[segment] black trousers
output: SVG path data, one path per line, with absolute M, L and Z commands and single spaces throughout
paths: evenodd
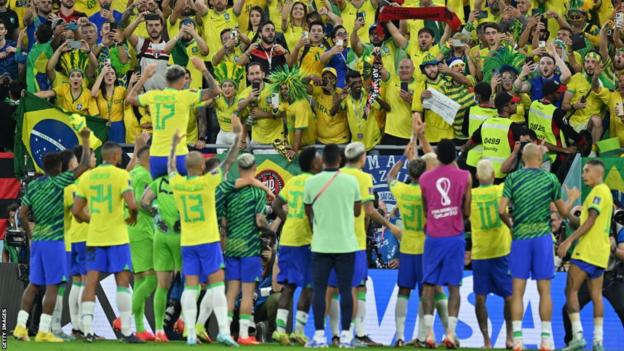
M 615 272 L 605 272 L 603 287 L 603 296 L 607 299 L 614 309 L 624 328 L 624 280 L 615 278 Z M 567 345 L 572 338 L 571 324 L 567 310 L 567 304 L 565 304 L 562 309 L 562 313 L 565 331 L 564 341 Z M 584 282 L 579 291 L 578 295 L 580 310 L 591 301 L 591 297 L 587 283 Z
M 353 304 L 351 290 L 354 271 L 355 253 L 312 253 L 313 275 L 313 302 L 314 322 L 316 330 L 324 330 L 325 322 L 325 297 L 330 273 L 333 267 L 336 273 L 337 285 L 340 293 L 341 317 L 342 330 L 349 330 L 352 318 Z

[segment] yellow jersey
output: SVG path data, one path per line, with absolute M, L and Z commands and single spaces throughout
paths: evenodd
M 454 139 L 455 134 L 453 125 L 446 122 L 441 116 L 429 109 L 425 110 L 423 109 L 421 95 L 423 91 L 429 88 L 433 88 L 446 95 L 446 87 L 451 83 L 449 77 L 442 76 L 438 76 L 437 80 L 433 81 L 426 79 L 420 82 L 416 89 L 412 104 L 412 111 L 424 113 L 424 120 L 427 125 L 425 131 L 425 135 L 430 142 L 436 143 L 443 139 Z
M 608 264 L 610 253 L 610 241 L 609 236 L 613 207 L 613 200 L 611 192 L 609 188 L 605 183 L 594 186 L 584 201 L 579 223 L 584 223 L 589 218 L 589 210 L 595 210 L 598 214 L 596 220 L 590 229 L 578 239 L 578 242 L 572 254 L 571 258 L 585 262 L 604 269 Z
M 180 214 L 181 226 L 181 246 L 192 246 L 211 243 L 220 241 L 220 236 L 218 226 L 216 208 L 216 189 L 222 180 L 222 174 L 220 168 L 214 172 L 208 173 L 202 176 L 193 177 L 176 174 L 170 177 L 170 185 L 176 202 L 176 206 Z
M 292 24 L 288 26 L 288 28 L 283 34 L 289 51 L 294 52 L 294 49 L 297 43 L 302 37 L 304 31 L 308 31 L 305 27 L 293 26 Z M 303 52 L 303 48 L 301 48 L 300 52 Z
M 410 43 L 407 48 L 409 56 L 412 60 L 416 69 L 414 71 L 414 77 L 419 81 L 426 79 L 426 75 L 420 70 L 419 66 L 423 63 L 425 56 L 429 56 L 427 55 L 430 54 L 436 57 L 440 56 L 441 51 L 441 47 L 438 45 L 432 45 L 429 50 L 420 50 L 418 43 L 417 31 L 416 33 L 410 34 L 415 36 L 415 38 L 410 38 Z M 390 73 L 394 75 L 394 71 Z M 410 44 L 413 42 L 415 44 Z
M 385 132 L 386 134 L 405 139 L 410 139 L 412 135 L 412 124 L 411 105 L 406 102 L 400 97 L 401 87 L 401 80 L 394 80 L 384 85 L 384 100 L 387 101 L 391 108 L 390 112 L 386 113 Z M 412 98 L 414 99 L 419 98 L 413 95 L 418 84 L 414 79 L 407 84 L 408 91 L 412 93 Z
M 366 106 L 367 96 L 363 91 L 360 99 L 356 100 L 352 95 L 348 95 L 341 104 L 342 109 L 346 112 L 348 123 L 351 135 L 351 142 L 362 142 L 368 152 L 380 142 L 381 138 L 381 129 L 377 121 L 376 116 L 377 111 L 382 110 L 379 104 L 376 100 L 372 105 L 367 117 L 363 115 Z
M 373 180 L 371 175 L 353 167 L 346 166 L 341 168 L 341 172 L 355 177 L 358 183 L 362 205 L 364 207 L 367 202 L 374 200 L 373 189 Z M 366 250 L 366 233 L 365 218 L 366 214 L 363 208 L 359 216 L 355 217 L 355 232 L 359 250 Z
M 90 91 L 83 87 L 79 96 L 75 100 L 71 93 L 71 89 L 69 84 L 63 84 L 53 88 L 56 96 L 56 104 L 64 111 L 68 113 L 77 113 L 83 115 L 97 116 L 99 113 L 96 101 L 93 98 Z
M 75 1 L 74 10 L 80 12 L 81 12 L 87 15 L 87 16 L 91 16 L 95 13 L 99 11 L 100 9 L 99 1 L 95 0 L 77 0 Z
M 321 76 L 322 70 L 325 66 L 320 60 L 320 56 L 327 50 L 323 44 L 318 46 L 310 46 L 306 53 L 304 48 L 301 49 L 300 53 L 305 54 L 298 63 L 300 64 L 301 71 L 304 76 L 314 75 Z
M 390 185 L 390 189 L 392 194 L 396 200 L 398 208 L 402 218 L 403 226 L 403 230 L 400 245 L 400 252 L 406 254 L 422 255 L 424 251 L 424 241 L 425 237 L 424 228 L 426 219 L 424 211 L 421 187 L 417 184 L 405 184 L 395 179 Z
M 472 197 L 470 221 L 471 221 L 472 253 L 472 259 L 487 259 L 505 256 L 509 254 L 511 246 L 511 234 L 509 229 L 502 221 L 498 213 L 499 204 L 503 191 L 503 184 L 493 186 L 482 186 L 472 189 Z
M 229 8 L 220 13 L 212 9 L 211 9 L 202 17 L 203 27 L 203 37 L 208 47 L 209 51 L 207 58 L 207 61 L 212 61 L 215 53 L 221 49 L 222 45 L 221 36 L 221 32 L 226 29 L 232 29 L 238 25 L 237 18 L 234 13 L 233 9 Z
M 65 241 L 66 251 L 71 251 L 71 243 L 85 242 L 87 238 L 89 223 L 79 223 L 71 212 L 74 201 L 74 197 L 78 189 L 78 179 L 75 183 L 68 186 L 64 189 L 64 209 L 65 231 Z
M 238 24 L 239 28 L 242 32 L 246 32 L 248 28 L 249 24 L 249 14 L 252 7 L 258 6 L 264 10 L 267 6 L 267 0 L 245 0 L 244 4 L 238 17 Z
M 125 220 L 124 201 L 123 196 L 124 192 L 132 191 L 130 177 L 127 171 L 110 164 L 102 164 L 81 176 L 76 196 L 86 199 L 91 219 L 88 227 L 87 246 L 113 246 L 129 243 L 128 229 Z
M 272 144 L 277 139 L 284 139 L 284 130 L 281 118 L 264 118 L 262 119 L 254 120 L 252 123 L 252 127 L 251 140 L 257 143 L 264 144 Z M 272 95 L 266 84 L 258 97 L 258 107 L 263 111 L 268 112 L 272 112 L 271 99 Z M 252 87 L 250 85 L 239 94 L 239 100 L 247 98 L 252 91 Z M 249 106 L 239 113 L 242 121 L 249 116 L 250 107 Z
M 320 143 L 325 144 L 344 144 L 350 141 L 349 127 L 347 121 L 345 111 L 339 111 L 333 115 L 330 112 L 333 106 L 333 95 L 341 95 L 342 89 L 336 88 L 334 94 L 326 94 L 320 86 L 314 86 L 312 96 L 315 101 L 314 110 L 316 116 L 317 130 L 317 138 Z
M 567 92 L 574 94 L 570 102 L 572 104 L 578 103 L 586 95 L 586 104 L 585 108 L 575 111 L 569 118 L 570 125 L 578 132 L 581 130 L 586 129 L 588 122 L 593 115 L 601 115 L 601 110 L 603 106 L 603 102 L 600 96 L 591 90 L 591 79 L 581 72 L 573 75 L 567 85 Z M 603 94 L 608 96 L 607 92 L 601 92 Z
M 287 217 L 284 224 L 280 240 L 280 245 L 285 246 L 305 246 L 311 244 L 312 236 L 312 230 L 310 227 L 308 219 L 305 213 L 305 206 L 303 202 L 304 190 L 304 185 L 306 181 L 311 175 L 310 173 L 303 173 L 288 180 L 283 189 L 280 191 L 278 196 L 288 205 Z
M 24 17 L 27 10 L 31 8 L 30 2 L 31 0 L 9 0 L 8 3 L 8 8 L 9 8 L 16 12 L 17 15 L 19 20 L 19 28 L 22 29 L 24 28 Z
M 620 145 L 624 145 L 624 116 L 618 116 L 618 111 L 624 111 L 624 98 L 619 92 L 615 91 L 612 92 L 607 90 L 606 88 L 602 88 L 599 96 L 607 98 L 603 101 L 608 105 L 609 111 L 609 138 L 617 137 L 619 141 Z
M 153 137 L 150 152 L 150 156 L 168 156 L 170 149 L 172 137 L 178 129 L 182 133 L 187 130 L 189 115 L 196 104 L 200 102 L 201 93 L 197 91 L 185 90 L 178 90 L 167 88 L 163 90 L 152 90 L 138 96 L 138 101 L 141 106 L 149 106 L 150 113 L 152 118 Z M 188 154 L 187 141 L 185 136 L 176 149 L 176 155 L 183 155 Z
M 226 98 L 220 95 L 215 101 L 215 107 L 217 119 L 220 129 L 225 132 L 232 132 L 231 116 L 238 110 L 238 105 L 236 101 L 236 97 L 233 97 L 229 103 Z
M 301 146 L 316 144 L 316 122 L 309 103 L 306 98 L 293 103 L 288 105 L 286 112 L 286 118 L 288 133 L 288 140 L 291 146 L 294 144 L 294 136 L 296 130 L 302 130 Z
M 345 8 L 341 10 L 340 15 L 343 25 L 349 34 L 353 32 L 353 31 L 358 13 L 363 13 L 365 22 L 364 26 L 357 33 L 361 41 L 365 43 L 369 43 L 369 29 L 371 25 L 375 23 L 375 16 L 376 10 L 370 1 L 364 1 L 362 5 L 359 9 L 354 6 L 351 1 L 345 1 Z
M 100 116 L 105 119 L 111 122 L 116 122 L 124 120 L 124 111 L 125 107 L 124 104 L 126 92 L 126 87 L 116 86 L 114 88 L 113 94 L 111 98 L 105 98 L 103 93 L 100 91 L 96 101 Z

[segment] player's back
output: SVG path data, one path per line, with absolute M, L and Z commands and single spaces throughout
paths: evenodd
M 125 220 L 124 201 L 123 196 L 124 192 L 132 191 L 128 172 L 110 164 L 102 164 L 82 175 L 79 183 L 77 196 L 86 199 L 90 216 L 90 221 L 87 239 L 87 246 L 111 246 L 125 244 L 129 242 L 127 226 Z
M 139 96 L 139 104 L 142 106 L 149 106 L 150 112 L 152 119 L 153 137 L 150 152 L 150 156 L 168 156 L 172 137 L 178 130 L 182 132 L 187 130 L 189 115 L 191 110 L 196 104 L 200 102 L 200 92 L 188 90 L 177 90 L 168 88 L 163 90 L 152 90 Z M 188 153 L 186 137 L 183 138 L 176 148 L 176 155 L 183 155 Z
M 403 230 L 400 247 L 400 252 L 410 254 L 422 254 L 424 247 L 424 227 L 426 218 L 423 208 L 422 192 L 419 185 L 415 184 L 406 184 L 396 180 L 390 184 L 391 191 L 397 202 L 397 206 L 401 215 L 403 226 Z
M 202 176 L 182 176 L 177 174 L 170 177 L 170 185 L 172 189 L 178 210 L 180 214 L 181 226 L 181 246 L 191 246 L 216 242 L 220 240 L 218 228 L 216 209 L 216 189 L 222 179 L 222 174 L 220 169 L 213 173 L 208 173 Z
M 305 206 L 303 201 L 304 193 L 304 187 L 306 180 L 312 175 L 309 173 L 303 173 L 288 180 L 284 188 L 280 191 L 279 195 L 286 204 L 288 208 L 287 217 L 282 230 L 280 241 L 280 245 L 291 246 L 301 246 L 310 245 L 312 238 L 312 230 L 305 212 Z
M 340 171 L 346 174 L 354 176 L 356 178 L 360 192 L 361 201 L 363 205 L 367 202 L 374 200 L 372 176 L 369 174 L 364 172 L 360 169 L 347 166 L 340 169 Z M 363 208 L 360 215 L 355 218 L 355 230 L 359 248 L 361 250 L 366 250 L 366 236 L 365 213 Z
M 472 245 L 472 259 L 486 259 L 499 257 L 507 255 L 510 251 L 511 239 L 509 228 L 503 223 L 498 213 L 499 204 L 503 189 L 502 185 L 489 185 L 472 189 L 471 216 L 470 214 Z

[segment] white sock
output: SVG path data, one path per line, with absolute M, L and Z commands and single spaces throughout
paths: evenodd
M 522 321 L 518 321 L 514 320 L 512 323 L 513 340 L 514 344 L 519 345 L 523 345 Z
M 81 324 L 83 328 L 83 333 L 86 335 L 90 334 L 94 334 L 92 328 L 92 324 L 94 317 L 95 301 L 83 301 L 81 304 Z
M 326 339 L 324 330 L 316 330 L 314 336 L 314 340 L 318 342 L 326 342 Z
M 40 317 L 39 328 L 38 332 L 41 333 L 48 333 L 50 332 L 52 316 L 48 314 L 44 314 L 42 313 Z
M 62 294 L 57 296 L 52 316 L 51 325 L 51 331 L 55 334 L 62 332 L 61 321 L 63 305 L 63 296 Z
M 343 330 L 341 334 L 340 335 L 340 342 L 343 344 L 350 344 L 352 340 L 352 336 L 353 334 L 351 331 Z
M 451 335 L 455 335 L 458 318 L 456 317 L 449 316 L 448 319 L 448 323 L 447 334 Z
M 276 319 L 276 328 L 277 332 L 281 333 L 285 333 L 287 328 L 288 317 L 289 313 L 287 309 L 279 309 L 277 310 Z
M 117 307 L 119 311 L 120 315 L 121 327 L 121 332 L 123 336 L 131 336 L 132 312 L 132 296 L 129 288 L 125 287 L 117 287 L 116 300 Z
M 449 329 L 448 321 L 449 323 L 448 308 L 448 299 L 444 293 L 436 293 L 434 298 L 435 304 L 435 308 L 446 331 Z M 453 332 L 455 329 L 453 327 Z
M 77 330 L 81 330 L 80 315 L 80 286 L 74 283 L 71 287 L 68 298 L 68 302 L 71 322 L 72 324 L 72 329 Z
M 427 336 L 427 329 L 425 323 L 426 325 L 424 318 L 424 310 L 422 300 L 422 298 L 419 303 L 418 312 L 418 330 L 417 339 L 424 342 Z
M 208 288 L 205 293 L 200 304 L 199 316 L 198 316 L 196 325 L 200 325 L 205 326 L 205 324 L 212 313 L 213 310 L 212 305 L 212 289 Z
M 354 323 L 355 331 L 355 335 L 359 337 L 365 336 L 365 331 L 364 322 L 366 311 L 366 296 L 364 292 L 358 292 L 357 304 L 357 308 Z
M 251 322 L 251 316 L 249 315 L 241 315 L 239 319 L 239 338 L 245 339 L 249 337 L 249 329 Z
M 598 318 L 594 318 L 594 327 L 593 344 L 596 345 L 602 345 L 603 343 L 603 318 L 599 317 Z
M 230 331 L 228 322 L 228 318 L 227 303 L 225 292 L 225 287 L 223 283 L 210 287 L 213 291 L 212 294 L 213 302 L 212 306 L 218 323 L 219 329 L 219 333 L 225 336 L 230 336 Z
M 551 321 L 542 321 L 541 328 L 541 337 L 543 342 L 544 340 L 549 341 L 552 335 L 552 326 Z
M 20 310 L 18 313 L 17 322 L 17 326 L 25 327 L 29 317 L 29 313 L 23 310 Z
M 579 340 L 584 337 L 583 336 L 583 330 L 582 325 L 580 319 L 580 315 L 577 311 L 577 313 L 570 313 L 569 315 L 571 323 L 572 328 L 573 338 L 575 340 Z
M 79 291 L 79 296 L 78 300 L 79 304 L 79 310 L 78 308 L 80 318 L 79 321 L 80 323 L 78 324 L 81 331 L 84 333 L 84 330 L 82 324 L 82 310 L 83 306 L 82 302 L 82 298 L 85 287 L 84 284 L 81 284 Z
M 434 316 L 429 314 L 425 314 L 423 318 L 424 320 L 425 327 L 426 333 L 429 333 L 433 328 L 433 326 Z
M 405 340 L 404 332 L 405 328 L 405 323 L 407 310 L 408 296 L 399 295 L 395 307 L 395 320 L 396 336 L 396 340 Z
M 195 325 L 197 318 L 197 299 L 199 291 L 199 286 L 185 286 L 181 298 L 181 306 L 182 310 L 183 318 L 188 335 L 189 338 L 195 338 Z
M 329 312 L 330 322 L 330 326 L 333 336 L 340 336 L 340 311 L 339 294 L 334 294 L 331 299 Z
M 301 311 L 298 310 L 296 313 L 295 319 L 295 328 L 294 332 L 297 333 L 303 333 L 308 320 L 308 313 Z

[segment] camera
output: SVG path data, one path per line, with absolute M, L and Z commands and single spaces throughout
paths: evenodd
M 624 209 L 619 209 L 619 208 L 615 210 L 613 214 L 613 219 L 617 224 L 622 225 L 624 226 Z

